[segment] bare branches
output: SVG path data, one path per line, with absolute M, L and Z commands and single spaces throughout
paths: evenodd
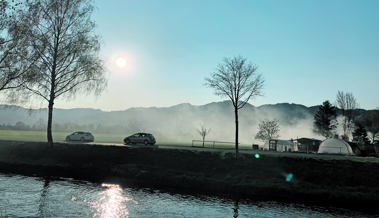
M 200 129 L 197 130 L 197 131 L 200 135 L 202 138 L 203 147 L 204 147 L 205 137 L 210 133 L 211 129 L 209 128 L 207 128 L 202 125 Z
M 216 72 L 212 73 L 210 78 L 205 79 L 206 83 L 205 85 L 213 89 L 216 95 L 227 97 L 231 100 L 234 108 L 236 129 L 235 139 L 236 153 L 236 157 L 238 157 L 238 110 L 244 107 L 251 98 L 261 95 L 261 90 L 263 89 L 264 81 L 261 75 L 256 73 L 257 68 L 250 63 L 249 64 L 245 58 L 238 56 L 240 57 L 229 58 L 225 58 L 222 64 L 219 64 L 216 70 Z
M 262 76 L 256 73 L 257 67 L 253 66 L 252 64 L 248 63 L 246 59 L 241 57 L 235 57 L 233 58 L 225 58 L 224 63 L 219 65 L 216 70 L 216 72 L 211 75 L 211 78 L 206 78 L 206 85 L 214 89 L 216 95 L 228 97 L 232 102 L 235 108 L 240 109 L 253 97 L 261 95 L 261 91 L 263 87 L 264 83 Z
M 224 58 L 224 64 L 218 66 L 217 72 L 212 74 L 212 78 L 207 78 L 206 81 L 208 86 L 215 89 L 215 94 L 222 96 L 227 96 L 232 102 L 234 106 L 238 109 L 243 108 L 246 103 L 253 97 L 261 95 L 261 91 L 264 83 L 263 79 L 261 75 L 255 75 L 257 68 L 254 66 L 246 62 L 246 59 L 239 57 L 234 58 L 230 59 Z
M 265 120 L 261 122 L 258 127 L 258 132 L 255 137 L 255 139 L 259 139 L 263 141 L 268 141 L 272 139 L 277 139 L 279 136 L 280 129 L 279 122 L 278 120 Z
M 352 93 L 347 92 L 347 93 L 341 92 L 343 91 L 338 91 L 336 98 L 336 102 L 337 106 L 341 109 L 343 118 L 343 122 L 342 125 L 344 133 L 344 137 L 348 137 L 348 134 L 352 133 L 353 128 L 354 128 L 353 124 L 354 114 L 354 110 L 358 108 L 358 104 L 355 98 Z

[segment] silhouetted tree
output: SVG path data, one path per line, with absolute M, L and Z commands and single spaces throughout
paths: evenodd
M 358 125 L 356 129 L 354 130 L 352 134 L 353 136 L 353 142 L 355 142 L 361 145 L 366 145 L 370 144 L 367 133 L 366 129 L 361 125 Z
M 29 48 L 28 42 L 30 23 L 22 19 L 22 15 L 26 13 L 23 9 L 23 5 L 19 2 L 0 0 L 0 91 L 15 89 L 21 86 L 26 82 L 34 80 L 34 75 L 31 66 L 34 60 L 35 56 Z
M 356 121 L 357 125 L 361 125 L 362 126 L 369 132 L 371 136 L 370 139 L 372 143 L 377 139 L 379 138 L 379 110 L 370 110 L 372 111 L 368 111 L 361 117 Z
M 202 145 L 204 148 L 205 137 L 209 134 L 211 129 L 209 128 L 207 128 L 203 126 L 201 126 L 201 128 L 196 131 L 200 134 L 200 135 L 202 138 Z
M 98 37 L 94 32 L 95 23 L 90 19 L 93 9 L 92 0 L 32 0 L 28 2 L 28 8 L 30 16 L 24 18 L 37 23 L 30 32 L 32 39 L 32 49 L 39 54 L 39 59 L 34 65 L 38 73 L 38 83 L 28 84 L 24 86 L 31 93 L 47 101 L 48 107 L 47 139 L 50 145 L 53 145 L 52 128 L 53 110 L 55 99 L 62 97 L 70 98 L 74 96 L 79 92 L 91 92 L 100 93 L 105 86 L 106 82 L 104 74 L 102 61 L 98 58 L 98 53 L 100 46 Z
M 255 139 L 258 139 L 264 141 L 268 141 L 272 139 L 278 138 L 279 136 L 280 129 L 279 122 L 278 120 L 265 120 L 261 122 L 258 127 L 258 132 L 255 137 Z
M 315 115 L 314 116 L 314 129 L 313 127 L 314 132 L 323 136 L 327 138 L 333 136 L 333 132 L 336 128 L 336 123 L 337 125 L 336 118 L 336 108 L 332 105 L 331 105 L 329 101 L 325 101 L 319 108 Z
M 233 58 L 225 58 L 222 64 L 218 65 L 216 72 L 212 73 L 210 78 L 206 78 L 206 85 L 214 89 L 216 95 L 227 97 L 231 100 L 234 108 L 235 122 L 235 144 L 236 158 L 238 158 L 238 144 L 238 125 L 238 110 L 244 107 L 249 100 L 256 96 L 261 95 L 261 91 L 263 87 L 264 81 L 261 75 L 256 73 L 257 68 L 250 63 L 247 62 L 246 58 L 240 57 L 235 57 Z
M 354 110 L 358 108 L 358 104 L 355 98 L 352 93 L 345 93 L 341 91 L 338 91 L 336 99 L 337 105 L 341 110 L 342 111 L 343 121 L 342 125 L 344 133 L 344 137 L 348 138 L 348 136 L 352 131 L 354 127 L 353 118 L 354 120 Z

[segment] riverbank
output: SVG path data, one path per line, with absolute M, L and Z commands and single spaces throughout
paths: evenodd
M 143 148 L 131 148 L 120 146 L 107 146 L 83 144 L 72 144 L 58 143 L 50 148 L 47 143 L 35 142 L 0 141 L 0 172 L 39 176 L 66 177 L 101 182 L 114 182 L 122 184 L 171 190 L 182 192 L 222 195 L 227 197 L 257 200 L 270 200 L 312 204 L 360 209 L 376 209 L 379 202 L 379 161 L 375 158 L 332 158 L 325 156 L 310 156 L 261 153 L 259 157 L 252 150 L 250 154 L 242 153 L 240 159 L 236 160 L 233 153 L 219 151 L 211 152 L 171 149 Z

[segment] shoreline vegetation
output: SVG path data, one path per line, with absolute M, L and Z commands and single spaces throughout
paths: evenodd
M 233 152 L 220 150 L 210 151 L 152 148 L 133 148 L 125 146 L 108 146 L 89 144 L 77 144 L 55 143 L 53 147 L 44 142 L 6 141 L 0 141 L 0 172 L 45 177 L 64 177 L 97 182 L 111 182 L 120 184 L 190 193 L 195 194 L 218 195 L 234 199 L 263 200 L 326 206 L 332 206 L 363 210 L 376 210 L 379 202 L 379 158 L 369 157 L 358 157 L 281 153 L 259 152 L 259 156 L 255 151 L 241 153 L 237 161 Z

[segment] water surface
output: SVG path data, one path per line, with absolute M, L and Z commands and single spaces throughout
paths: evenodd
M 5 217 L 97 217 L 101 218 L 124 217 L 149 217 L 153 218 L 180 217 L 235 217 L 280 218 L 289 217 L 294 218 L 299 217 L 319 218 L 350 217 L 377 217 L 376 215 L 343 209 L 319 207 L 313 207 L 297 204 L 287 204 L 271 202 L 238 202 L 222 198 L 168 193 L 157 190 L 128 188 L 115 184 L 99 184 L 68 179 L 48 180 L 42 178 L 0 174 L 0 218 Z

